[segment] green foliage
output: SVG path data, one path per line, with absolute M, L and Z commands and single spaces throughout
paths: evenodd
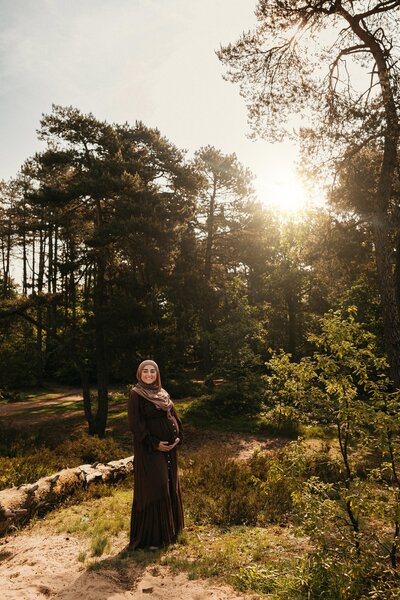
M 259 374 L 260 360 L 260 353 L 265 337 L 265 331 L 258 310 L 250 305 L 246 293 L 244 283 L 237 276 L 227 290 L 227 297 L 225 303 L 225 315 L 222 321 L 212 334 L 211 345 L 214 366 L 213 377 L 222 377 L 236 384 L 238 390 L 242 388 L 242 383 L 248 380 L 254 383 Z
M 198 397 L 206 393 L 206 389 L 205 385 L 201 382 L 197 382 L 191 381 L 188 375 L 184 375 L 182 378 L 176 379 L 171 379 L 163 380 L 163 385 L 168 391 L 171 397 L 175 399 L 181 399 L 189 397 Z
M 270 410 L 264 411 L 261 414 L 263 420 L 261 428 L 263 432 L 292 439 L 296 439 L 298 437 L 300 430 L 300 415 L 298 411 L 292 407 L 279 405 L 278 407 L 275 407 Z
M 112 460 L 116 460 L 125 456 L 125 453 L 115 439 L 111 438 L 106 438 L 102 439 L 95 436 L 91 436 L 81 433 L 68 441 L 63 443 L 62 447 L 56 448 L 56 452 L 61 453 L 66 461 L 72 461 L 79 464 L 79 461 L 86 463 L 100 462 L 105 463 Z
M 387 360 L 377 353 L 376 338 L 356 320 L 356 308 L 351 306 L 344 310 L 330 311 L 320 321 L 320 333 L 309 336 L 316 349 L 312 357 L 293 363 L 290 356 L 283 353 L 274 355 L 268 365 L 272 373 L 266 377 L 266 400 L 279 414 L 291 408 L 307 415 L 309 421 L 330 426 L 337 436 L 335 453 L 326 443 L 317 456 L 307 458 L 308 466 L 303 470 L 305 483 L 292 488 L 293 513 L 302 529 L 312 539 L 316 549 L 308 568 L 308 590 L 317 597 L 357 599 L 369 592 L 375 575 L 368 577 L 367 573 L 374 573 L 381 582 L 379 573 L 388 571 L 388 563 L 394 566 L 398 560 L 397 537 L 400 483 L 397 477 L 399 440 L 399 393 L 390 393 Z
M 64 468 L 77 466 L 83 463 L 107 462 L 111 460 L 115 460 L 126 456 L 126 451 L 112 438 L 102 439 L 82 433 L 76 435 L 71 439 L 51 449 L 45 446 L 43 442 L 38 443 L 37 437 L 33 436 L 21 439 L 17 431 L 10 431 L 1 449 L 0 464 L 0 489 L 34 482 L 38 479 Z
M 47 448 L 38 448 L 26 454 L 22 454 L 11 457 L 0 456 L 0 489 L 4 489 L 13 486 L 18 486 L 27 483 L 32 483 L 42 477 L 57 471 L 60 469 L 60 457 L 54 455 L 52 451 Z
M 364 557 L 358 561 L 346 560 L 340 552 L 332 555 L 322 551 L 311 552 L 304 562 L 298 588 L 301 598 L 318 598 L 332 600 L 366 600 L 370 599 L 381 600 L 394 600 L 399 597 L 400 589 L 399 579 L 396 573 L 386 568 L 383 562 L 374 556 Z M 294 594 L 293 598 L 298 597 Z
M 253 415 L 259 412 L 262 400 L 262 391 L 259 379 L 255 377 L 248 377 L 241 381 L 239 390 L 237 384 L 225 384 L 217 387 L 210 397 L 210 405 L 216 417 L 240 415 Z
M 235 587 L 241 591 L 246 592 L 252 591 L 261 594 L 271 594 L 277 589 L 277 582 L 281 576 L 279 569 L 270 567 L 250 566 L 248 567 L 241 567 L 234 579 Z
M 290 514 L 292 503 L 292 493 L 304 478 L 306 473 L 306 460 L 304 451 L 298 451 L 296 443 L 279 452 L 267 456 L 257 452 L 249 460 L 235 461 L 226 456 L 216 455 L 209 452 L 199 452 L 186 464 L 183 485 L 186 509 L 194 523 L 204 524 L 209 523 L 221 526 L 244 524 L 250 525 L 285 522 Z
M 0 390 L 4 387 L 19 388 L 29 386 L 36 383 L 36 372 L 35 357 L 36 349 L 32 326 L 20 319 L 18 320 L 0 320 Z
M 186 509 L 194 523 L 203 524 L 209 523 L 221 526 L 237 524 L 255 524 L 264 504 L 262 494 L 259 494 L 253 483 L 251 470 L 248 464 L 236 462 L 229 459 L 224 460 L 209 453 L 204 452 L 189 460 L 182 483 Z
M 297 362 L 293 361 L 291 354 L 286 353 L 282 350 L 278 353 L 271 350 L 272 356 L 268 362 L 267 367 L 270 373 L 262 378 L 265 386 L 264 391 L 264 402 L 267 407 L 273 407 L 284 413 L 285 409 L 290 409 L 293 413 L 301 411 L 303 420 L 310 411 L 310 408 L 314 403 L 318 391 L 313 384 L 316 376 L 314 364 L 310 358 L 306 357 Z

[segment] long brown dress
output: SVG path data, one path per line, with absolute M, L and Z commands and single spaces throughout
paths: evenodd
M 159 547 L 175 541 L 178 533 L 183 529 L 184 522 L 178 472 L 176 447 L 168 453 L 159 451 L 158 446 L 160 441 L 167 441 L 172 444 L 178 436 L 182 441 L 182 426 L 175 409 L 172 409 L 172 419 L 168 418 L 167 413 L 163 410 L 158 409 L 152 402 L 141 396 L 135 391 L 131 390 L 129 395 L 128 408 L 129 427 L 134 437 L 134 493 L 131 518 L 130 543 L 131 548 L 147 548 L 151 546 Z

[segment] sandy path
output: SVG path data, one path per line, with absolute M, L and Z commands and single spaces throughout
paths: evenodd
M 105 564 L 100 570 L 87 570 L 78 560 L 78 553 L 87 550 L 84 540 L 70 536 L 49 533 L 39 526 L 28 531 L 0 540 L 0 587 L 2 600 L 42 600 L 46 599 L 69 600 L 122 600 L 150 598 L 159 600 L 169 598 L 176 600 L 241 600 L 246 597 L 238 594 L 228 587 L 222 587 L 204 580 L 189 581 L 185 573 L 174 574 L 166 567 L 153 563 L 146 566 L 136 561 L 133 554 L 118 571 L 114 566 Z M 128 540 L 121 537 L 109 558 L 116 557 Z
M 39 397 L 34 400 L 29 400 L 21 402 L 1 403 L 0 406 L 0 417 L 11 417 L 32 408 L 39 408 L 45 406 L 59 405 L 65 402 L 74 402 L 82 400 L 82 392 L 78 389 L 74 389 L 63 392 L 51 398 L 46 397 L 42 398 Z

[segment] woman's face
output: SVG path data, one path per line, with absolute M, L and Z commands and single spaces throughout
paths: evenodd
M 146 365 L 142 370 L 141 374 L 141 378 L 142 382 L 149 384 L 151 384 L 155 382 L 157 378 L 157 372 L 154 366 L 150 365 Z

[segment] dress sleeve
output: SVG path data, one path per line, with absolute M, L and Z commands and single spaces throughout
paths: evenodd
M 131 390 L 129 393 L 128 406 L 128 416 L 129 430 L 133 433 L 135 442 L 143 445 L 143 447 L 149 452 L 157 451 L 160 440 L 150 434 L 147 428 L 142 409 L 142 404 L 140 400 L 140 396 L 135 392 Z
M 183 432 L 183 428 L 182 423 L 174 407 L 171 412 L 174 418 L 175 418 L 178 425 L 178 436 L 180 439 L 179 445 L 182 443 L 184 434 Z

